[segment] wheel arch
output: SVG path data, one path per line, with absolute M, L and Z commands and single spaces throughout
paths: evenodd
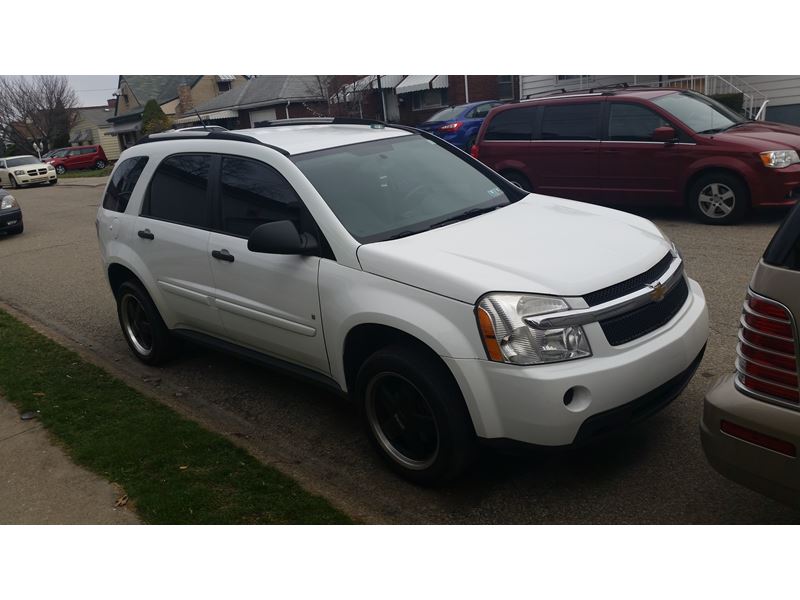
M 702 166 L 693 172 L 687 178 L 684 184 L 682 198 L 687 205 L 690 200 L 689 195 L 692 188 L 701 177 L 714 173 L 721 173 L 734 176 L 742 182 L 748 191 L 748 205 L 752 200 L 752 191 L 753 187 L 749 177 L 749 173 L 745 170 L 732 165 L 709 164 Z

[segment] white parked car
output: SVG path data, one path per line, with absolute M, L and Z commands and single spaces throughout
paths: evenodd
M 117 304 L 121 328 L 134 355 L 148 364 L 160 363 L 169 356 L 175 336 L 203 342 L 315 380 L 353 398 L 361 406 L 366 433 L 389 465 L 411 480 L 426 484 L 455 476 L 469 464 L 479 441 L 503 445 L 514 442 L 547 446 L 585 444 L 651 414 L 676 398 L 696 369 L 707 341 L 707 310 L 701 287 L 684 274 L 682 257 L 652 222 L 620 211 L 524 192 L 474 159 L 437 138 L 413 129 L 347 119 L 288 123 L 238 132 L 175 132 L 155 135 L 123 153 L 111 176 L 97 220 L 102 257 Z
M 14 188 L 37 184 L 46 184 L 53 185 L 57 183 L 57 175 L 55 168 L 31 155 L 23 155 L 0 158 L 0 185 Z

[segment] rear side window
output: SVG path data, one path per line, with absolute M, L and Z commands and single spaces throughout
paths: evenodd
M 208 187 L 211 159 L 210 155 L 194 154 L 184 154 L 169 157 L 163 160 L 156 170 L 152 178 L 144 215 L 171 222 L 202 228 L 210 228 L 210 215 L 208 195 Z
M 484 139 L 489 140 L 530 140 L 532 136 L 536 107 L 528 107 L 506 110 L 495 115 L 491 120 L 488 126 Z
M 261 162 L 237 157 L 223 157 L 221 173 L 221 194 L 222 230 L 227 233 L 247 238 L 254 228 L 265 223 L 283 220 L 298 221 L 300 214 L 300 200 L 291 186 L 275 169 Z
M 114 172 L 106 191 L 103 201 L 103 207 L 108 210 L 119 212 L 125 211 L 132 192 L 148 160 L 148 157 L 140 156 L 127 159 L 121 162 Z
M 542 118 L 541 135 L 541 140 L 599 140 L 600 126 L 600 103 L 579 103 L 581 104 L 549 105 L 544 107 L 544 113 Z
M 645 107 L 637 104 L 613 102 L 610 104 L 608 133 L 608 139 L 619 141 L 652 141 L 654 129 L 670 125 L 662 117 Z

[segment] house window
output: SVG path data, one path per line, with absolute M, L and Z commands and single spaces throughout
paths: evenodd
M 442 107 L 447 105 L 447 88 L 441 89 L 425 90 L 418 92 L 411 93 L 412 99 L 412 106 L 413 110 L 425 110 L 433 108 Z
M 231 82 L 229 81 L 218 81 L 217 83 L 218 89 L 220 93 L 228 91 L 231 89 Z
M 513 75 L 497 75 L 497 98 L 503 100 L 513 99 L 514 97 Z

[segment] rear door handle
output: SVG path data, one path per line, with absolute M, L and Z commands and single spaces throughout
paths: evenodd
M 221 250 L 213 250 L 211 254 L 215 259 L 222 260 L 228 262 L 234 262 L 234 256 L 226 249 Z
M 154 235 L 149 229 L 145 229 L 143 230 L 139 230 L 137 233 L 138 236 L 143 239 L 153 240 L 155 236 Z

